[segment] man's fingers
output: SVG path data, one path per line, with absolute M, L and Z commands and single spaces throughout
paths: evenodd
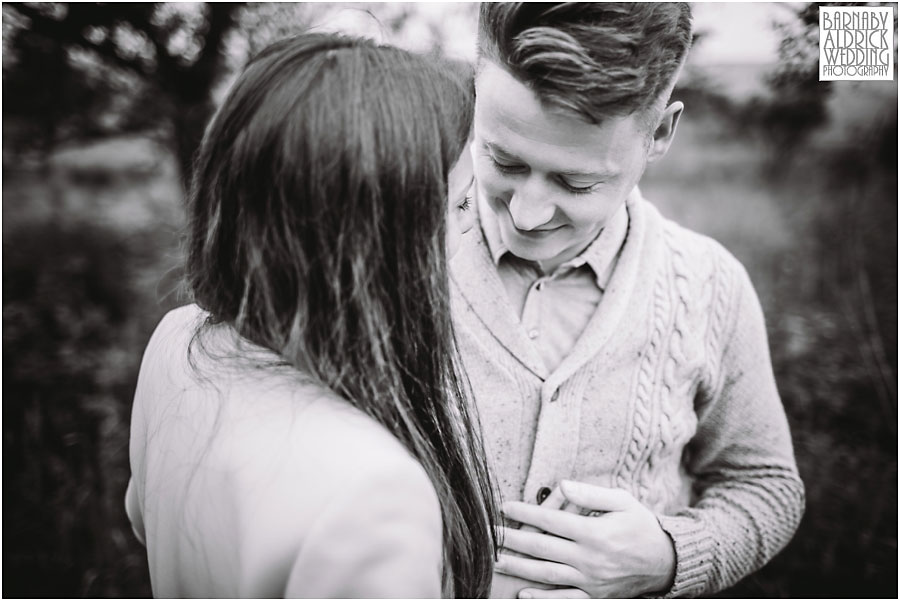
M 503 548 L 514 551 L 536 558 L 572 565 L 576 559 L 578 550 L 576 544 L 571 541 L 550 534 L 531 532 L 526 532 L 509 528 L 503 528 Z
M 580 572 L 574 568 L 565 564 L 522 557 L 518 557 L 507 554 L 501 553 L 494 567 L 496 572 L 541 583 L 573 587 L 581 583 L 582 578 Z
M 603 511 L 624 511 L 634 506 L 637 501 L 630 493 L 621 489 L 601 487 L 585 483 L 563 480 L 560 485 L 561 490 L 568 502 L 588 510 Z
M 521 502 L 508 502 L 503 504 L 502 513 L 508 518 L 526 525 L 534 527 L 529 531 L 534 532 L 534 530 L 548 532 L 555 535 L 574 540 L 583 529 L 584 517 L 556 509 L 550 509 Z
M 556 486 L 540 505 L 542 507 L 549 509 L 560 509 L 566 501 L 566 499 L 559 486 Z M 529 525 L 523 524 L 520 529 L 525 532 L 539 532 L 540 530 Z
M 545 589 L 531 588 L 527 588 L 519 592 L 518 598 L 523 599 L 587 599 L 591 597 L 583 590 L 576 588 Z

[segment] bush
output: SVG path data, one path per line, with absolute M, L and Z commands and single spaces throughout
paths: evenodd
M 127 474 L 127 451 L 130 402 L 141 353 L 134 347 L 135 329 L 128 324 L 138 304 L 132 281 L 133 242 L 114 231 L 85 223 L 56 221 L 28 223 L 4 234 L 3 242 L 3 430 L 4 501 L 3 505 L 4 595 L 50 597 L 149 594 L 144 559 L 126 524 L 122 502 Z

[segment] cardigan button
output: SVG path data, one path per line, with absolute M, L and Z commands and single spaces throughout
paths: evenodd
M 546 487 L 542 487 L 537 491 L 536 498 L 538 504 L 542 504 L 551 493 L 552 492 L 551 488 L 544 486 Z

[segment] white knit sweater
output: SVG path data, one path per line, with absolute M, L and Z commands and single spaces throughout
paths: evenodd
M 674 541 L 677 559 L 675 582 L 668 596 L 695 596 L 720 591 L 762 566 L 791 539 L 804 510 L 804 488 L 797 471 L 788 425 L 774 381 L 761 308 L 746 271 L 720 244 L 663 218 L 636 190 L 628 198 L 629 230 L 616 267 L 602 301 L 569 356 L 550 374 L 507 300 L 480 228 L 467 236 L 453 261 L 453 307 L 460 347 L 482 421 L 486 446 L 502 499 L 535 502 L 537 491 L 566 479 L 625 489 L 658 514 L 661 525 Z

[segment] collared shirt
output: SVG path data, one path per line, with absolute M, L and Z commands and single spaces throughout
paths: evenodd
M 586 249 L 548 274 L 544 274 L 534 262 L 524 260 L 512 254 L 501 240 L 496 217 L 490 208 L 480 201 L 479 210 L 483 230 L 491 255 L 512 307 L 527 335 L 536 346 L 550 373 L 555 370 L 572 349 L 595 312 L 615 268 L 618 256 L 626 237 L 628 228 L 628 214 L 624 203 L 597 237 Z

